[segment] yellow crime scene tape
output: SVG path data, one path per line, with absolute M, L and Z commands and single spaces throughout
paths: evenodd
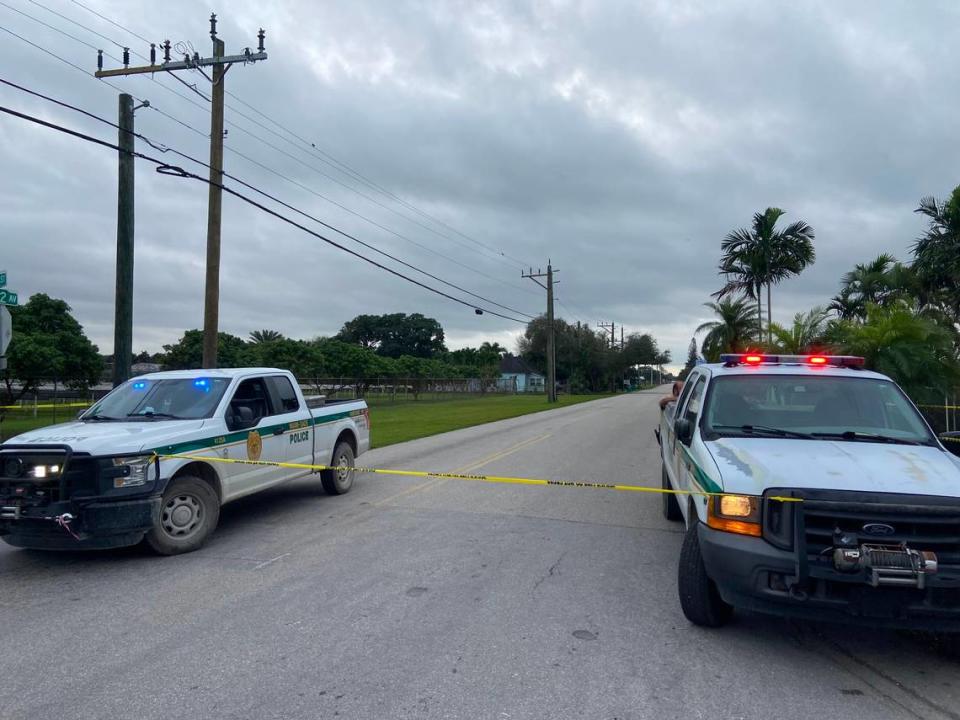
M 941 441 L 954 442 L 960 442 L 960 437 L 940 436 L 939 438 Z
M 960 405 L 943 405 L 925 404 L 921 404 L 916 407 L 927 409 L 933 409 L 956 410 L 960 410 Z
M 600 489 L 620 491 L 680 495 L 692 495 L 710 497 L 720 497 L 731 493 L 667 489 L 615 483 L 605 483 L 585 481 L 569 481 L 503 476 L 466 474 L 451 472 L 439 472 L 370 468 L 355 466 L 333 466 L 241 459 L 237 459 L 179 454 L 156 454 L 157 459 L 179 459 L 220 463 L 268 466 L 317 471 L 328 470 L 343 470 L 364 473 L 399 476 L 450 479 L 500 484 Z M 768 499 L 783 502 L 802 502 L 801 498 L 775 496 Z
M 0 410 L 19 410 L 30 411 L 34 409 L 66 408 L 85 407 L 89 407 L 93 404 L 89 402 L 76 402 L 72 403 L 53 403 L 31 404 L 20 404 L 0 406 Z

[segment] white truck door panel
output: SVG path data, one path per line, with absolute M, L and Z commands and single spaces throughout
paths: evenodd
M 230 401 L 228 412 L 244 407 L 251 409 L 256 424 L 247 430 L 246 446 L 240 445 L 231 448 L 231 457 L 253 460 L 284 460 L 285 452 L 282 419 L 288 413 L 274 414 L 273 402 L 264 377 L 245 378 L 238 385 Z M 233 497 L 248 494 L 284 478 L 284 469 L 268 465 L 249 465 L 235 464 L 229 482 L 229 496 Z M 274 428 L 279 425 L 279 432 Z

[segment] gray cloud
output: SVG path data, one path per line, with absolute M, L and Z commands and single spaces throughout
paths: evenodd
M 780 320 L 830 298 L 844 270 L 882 251 L 904 257 L 923 224 L 910 212 L 924 194 L 946 195 L 957 181 L 953 135 L 959 103 L 942 89 L 957 85 L 957 51 L 942 35 L 959 15 L 953 4 L 732 2 L 420 2 L 234 2 L 221 10 L 220 31 L 231 51 L 254 43 L 258 26 L 267 28 L 268 62 L 230 71 L 228 91 L 447 224 L 518 259 L 544 266 L 549 256 L 560 269 L 560 314 L 594 324 L 601 319 L 654 333 L 679 361 L 718 281 L 715 272 L 721 237 L 767 205 L 779 205 L 816 228 L 818 263 L 774 291 L 774 313 Z M 43 291 L 66 299 L 103 350 L 111 349 L 116 165 L 113 153 L 0 117 L 4 164 L 0 203 L 5 221 L 2 263 L 22 295 Z M 301 338 L 330 333 L 359 312 L 420 311 L 441 319 L 454 346 L 489 338 L 509 343 L 522 326 L 465 309 L 398 280 L 228 197 L 224 201 L 221 327 L 238 335 L 267 326 Z M 288 145 L 237 114 L 270 123 L 230 97 L 228 146 L 313 190 L 308 192 L 228 152 L 226 169 L 339 227 L 469 289 L 530 313 L 543 309 L 542 291 L 519 277 L 519 268 L 355 181 L 303 146 Z M 207 190 L 202 183 L 157 175 L 141 161 L 137 173 L 136 346 L 154 349 L 201 323 Z M 116 91 L 5 35 L 0 48 L 0 75 L 114 118 Z M 209 122 L 205 103 L 169 77 L 122 79 L 117 84 L 195 128 L 193 132 L 148 109 L 137 111 L 138 130 L 204 160 Z M 191 3 L 173 0 L 160 6 L 89 0 L 97 10 L 150 39 L 191 40 L 202 53 L 208 46 L 206 17 Z M 0 23 L 88 69 L 95 65 L 94 51 L 2 7 Z M 112 129 L 4 88 L 1 102 L 110 139 Z M 43 0 L 54 9 L 143 53 L 142 42 L 64 0 Z M 30 3 L 12 0 L 20 9 L 116 55 L 118 48 Z M 315 192 L 460 263 L 449 262 L 322 199 Z M 382 208 L 323 175 L 334 177 L 393 209 Z M 263 137 L 293 158 L 260 143 L 243 130 Z M 195 75 L 183 77 L 206 90 L 206 81 Z M 164 88 L 189 96 L 198 108 Z

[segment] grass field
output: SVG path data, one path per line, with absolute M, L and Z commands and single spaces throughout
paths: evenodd
M 371 407 L 372 439 L 373 447 L 380 447 L 458 429 L 597 399 L 606 396 L 600 395 L 559 395 L 557 405 L 549 405 L 543 395 L 508 395 L 432 402 L 410 402 L 393 405 L 375 405 Z
M 456 399 L 385 402 L 371 402 L 371 412 L 373 447 L 379 447 L 462 428 L 601 398 L 604 395 L 560 395 L 555 406 L 548 405 L 544 395 L 489 395 Z M 0 425 L 0 441 L 29 430 L 53 424 L 54 416 L 50 409 L 39 408 L 36 419 L 29 408 L 25 411 L 9 411 Z M 56 422 L 64 422 L 73 418 L 79 408 L 57 408 Z

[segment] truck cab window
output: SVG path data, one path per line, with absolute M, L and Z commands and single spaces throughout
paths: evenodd
M 251 378 L 242 381 L 235 392 L 230 404 L 230 409 L 235 412 L 243 407 L 247 408 L 252 412 L 254 424 L 259 423 L 263 418 L 274 414 L 271 407 L 269 395 L 265 385 L 264 378 Z
M 284 376 L 272 376 L 266 379 L 271 388 L 273 397 L 273 404 L 277 409 L 277 413 L 297 412 L 300 408 L 300 403 L 297 395 L 289 379 Z
M 702 375 L 694 385 L 683 407 L 683 413 L 682 417 L 686 419 L 693 425 L 695 425 L 700 411 L 706 382 Z

